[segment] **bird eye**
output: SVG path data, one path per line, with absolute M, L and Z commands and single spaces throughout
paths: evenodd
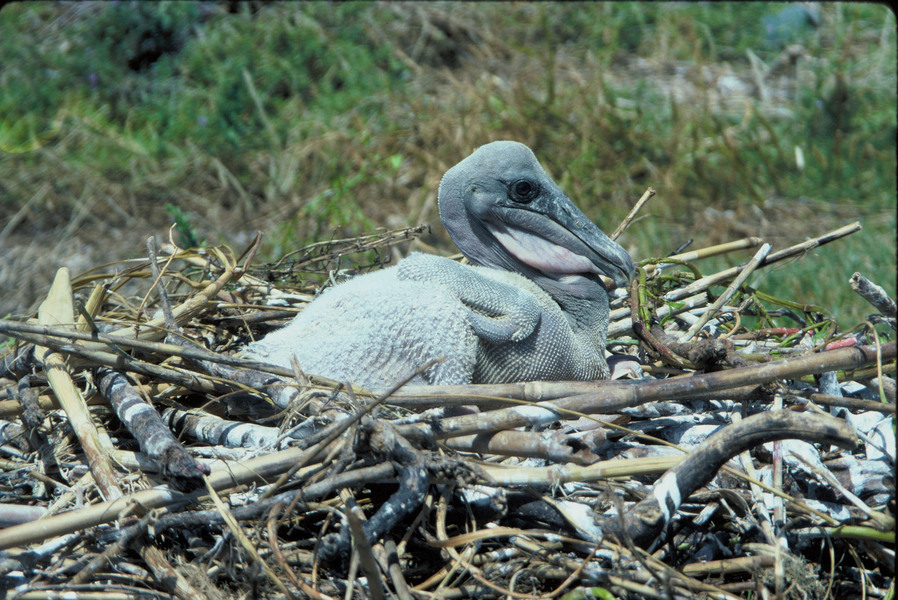
M 509 195 L 512 200 L 519 203 L 527 203 L 534 199 L 539 193 L 540 189 L 538 184 L 532 181 L 525 179 L 520 179 L 511 183 L 509 187 Z

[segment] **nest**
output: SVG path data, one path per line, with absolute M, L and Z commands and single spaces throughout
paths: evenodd
M 295 314 L 316 292 L 305 275 L 328 272 L 342 257 L 365 251 L 370 268 L 422 230 L 398 230 L 316 245 L 265 268 L 251 268 L 253 247 L 239 257 L 226 247 L 190 250 L 148 243 L 148 259 L 99 269 L 73 279 L 61 269 L 35 321 L 0 321 L 0 332 L 16 341 L 2 363 L 0 507 L 0 581 L 9 598 L 226 598 L 230 597 L 415 598 L 755 597 L 814 598 L 885 595 L 894 575 L 894 484 L 895 342 L 881 339 L 876 326 L 893 335 L 896 303 L 857 273 L 850 284 L 877 308 L 871 322 L 841 333 L 824 309 L 779 299 L 747 285 L 752 272 L 859 230 L 856 223 L 775 253 L 757 237 L 640 263 L 636 280 L 613 298 L 608 345 L 619 380 L 427 387 L 397 386 L 381 394 L 291 370 L 251 363 L 236 356 L 238 348 Z M 757 247 L 750 262 L 710 275 L 700 273 L 700 258 Z

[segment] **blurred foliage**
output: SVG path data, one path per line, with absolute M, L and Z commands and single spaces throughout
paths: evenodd
M 371 43 L 365 36 L 358 3 L 304 5 L 301 10 L 269 11 L 231 15 L 207 3 L 179 2 L 134 2 L 86 3 L 68 8 L 56 39 L 41 36 L 41 28 L 26 30 L 16 36 L 4 36 L 1 49 L 14 69 L 4 69 L 0 105 L 5 124 L 17 123 L 3 134 L 5 147 L 23 147 L 49 129 L 59 113 L 75 116 L 88 104 L 99 113 L 92 116 L 148 142 L 144 150 L 163 156 L 170 145 L 189 140 L 206 153 L 228 156 L 270 144 L 280 148 L 282 131 L 270 127 L 267 116 L 287 110 L 325 123 L 348 110 L 377 111 L 400 71 L 387 49 Z M 7 33 L 24 20 L 49 20 L 48 6 L 19 4 L 3 9 L 1 27 Z
M 895 19 L 887 7 L 873 4 L 695 3 L 377 3 L 45 2 L 9 4 L 0 11 L 0 168 L 0 212 L 25 211 L 19 230 L 33 234 L 61 227 L 75 215 L 97 228 L 160 227 L 173 217 L 196 238 L 235 240 L 254 227 L 269 232 L 263 252 L 270 257 L 314 240 L 356 234 L 375 225 L 397 226 L 437 220 L 433 197 L 442 172 L 483 142 L 506 137 L 528 143 L 562 186 L 602 226 L 611 229 L 648 185 L 657 188 L 659 197 L 622 240 L 637 257 L 664 254 L 692 237 L 695 247 L 760 233 L 779 247 L 860 218 L 866 232 L 761 277 L 782 296 L 805 295 L 808 302 L 829 306 L 844 320 L 858 320 L 869 310 L 849 292 L 846 280 L 855 269 L 895 289 L 896 60 Z M 710 270 L 743 258 L 727 256 L 701 266 Z M 47 181 L 53 184 L 39 202 L 27 203 Z

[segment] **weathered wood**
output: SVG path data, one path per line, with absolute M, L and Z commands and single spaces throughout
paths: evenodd
M 194 458 L 173 435 L 153 406 L 145 402 L 122 374 L 110 369 L 98 369 L 98 388 L 101 394 L 109 400 L 120 420 L 139 443 L 142 451 L 159 463 L 163 475 L 176 489 L 188 491 L 202 487 L 202 476 L 209 475 L 209 469 Z

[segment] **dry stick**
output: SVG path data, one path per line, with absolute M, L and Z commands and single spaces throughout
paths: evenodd
M 697 369 L 687 359 L 675 353 L 670 343 L 662 343 L 652 330 L 652 318 L 646 288 L 646 275 L 641 269 L 630 283 L 628 291 L 630 302 L 633 332 L 653 358 L 661 358 L 665 365 L 684 370 L 692 370 Z
M 749 483 L 749 487 L 752 495 L 752 509 L 757 515 L 761 530 L 768 544 L 772 546 L 776 544 L 776 534 L 773 529 L 769 513 L 763 499 L 763 490 L 755 481 L 759 479 L 756 471 L 749 451 L 745 451 L 739 454 L 741 465 L 748 476 L 752 479 Z M 739 411 L 734 411 L 731 416 L 733 424 L 739 424 L 742 420 L 742 416 Z
M 170 429 L 181 435 L 186 435 L 190 438 L 212 445 L 219 445 L 231 448 L 247 448 L 262 449 L 276 446 L 280 436 L 279 428 L 248 423 L 232 421 L 201 411 L 184 411 L 172 408 L 166 408 L 162 414 L 162 419 Z
M 860 222 L 850 224 L 808 240 L 767 256 L 758 267 L 764 267 L 785 259 L 802 254 L 821 246 L 861 230 Z M 676 301 L 706 290 L 713 286 L 728 280 L 737 275 L 742 267 L 735 266 L 695 281 L 690 284 L 667 293 L 662 299 L 669 301 Z
M 204 374 L 167 367 L 134 359 L 126 355 L 114 354 L 108 352 L 87 350 L 79 344 L 74 344 L 58 341 L 57 337 L 49 337 L 33 334 L 18 333 L 16 337 L 20 339 L 44 346 L 60 353 L 76 356 L 86 361 L 93 366 L 104 366 L 115 369 L 132 372 L 157 378 L 168 383 L 178 384 L 191 390 L 203 393 L 226 393 L 234 390 L 234 385 L 230 382 L 221 383 Z M 0 330 L 4 323 L 0 320 Z
M 202 393 L 211 393 L 220 394 L 234 391 L 235 385 L 231 382 L 221 382 L 204 374 L 162 366 L 107 352 L 99 352 L 84 350 L 79 346 L 75 346 L 71 344 L 58 343 L 51 338 L 43 338 L 26 334 L 19 334 L 19 338 L 43 345 L 57 352 L 73 354 L 85 359 L 95 366 L 104 366 L 123 371 L 127 371 L 153 377 L 165 382 L 180 385 L 188 389 Z M 9 411 L 0 402 L 0 407 L 5 411 Z
M 273 556 L 283 572 L 292 583 L 303 592 L 315 600 L 336 600 L 336 598 L 323 594 L 304 582 L 296 572 L 288 565 L 287 560 L 280 547 L 277 535 L 277 530 L 279 522 L 277 516 L 286 506 L 284 502 L 280 502 L 270 511 L 266 529 L 268 536 L 268 542 Z
M 80 316 L 76 325 L 77 330 L 82 331 L 97 330 L 93 326 L 92 319 L 98 314 L 107 295 L 108 288 L 104 285 L 96 285 L 93 289 L 87 301 L 84 305 Z
M 639 546 L 645 545 L 656 539 L 660 529 L 670 521 L 683 501 L 697 489 L 710 481 L 719 469 L 732 457 L 755 446 L 774 440 L 796 439 L 851 448 L 858 443 L 853 427 L 839 419 L 817 415 L 778 411 L 759 414 L 744 419 L 741 423 L 728 426 L 716 432 L 691 453 L 685 460 L 662 476 L 656 483 L 651 493 L 621 516 L 604 517 L 601 523 L 603 530 L 621 539 L 627 535 Z
M 98 370 L 98 389 L 110 402 L 119 418 L 140 445 L 141 450 L 160 465 L 164 478 L 177 489 L 187 491 L 200 488 L 202 484 L 202 477 L 209 474 L 209 468 L 196 460 L 171 433 L 155 408 L 146 402 L 120 371 L 104 368 Z M 151 235 L 147 242 L 150 263 L 155 280 L 152 287 L 158 286 L 158 294 L 168 331 L 175 331 L 178 327 L 162 281 L 162 273 L 156 261 L 154 239 Z
M 715 315 L 743 284 L 765 258 L 769 253 L 771 248 L 770 244 L 765 243 L 758 251 L 748 263 L 744 266 L 739 274 L 708 310 L 697 320 L 679 340 L 682 344 L 693 338 L 698 331 Z
M 142 517 L 139 522 L 127 528 L 123 529 L 114 542 L 110 544 L 99 554 L 92 559 L 68 581 L 72 586 L 82 584 L 88 581 L 101 569 L 108 564 L 114 564 L 116 557 L 121 556 L 136 540 L 140 536 L 144 535 L 150 522 L 155 519 L 149 514 Z
M 708 297 L 706 292 L 699 293 L 681 300 L 675 304 L 670 303 L 660 307 L 654 311 L 653 316 L 660 321 L 670 315 L 677 315 L 706 305 L 708 301 Z M 607 333 L 608 339 L 629 333 L 632 334 L 633 321 L 630 317 L 631 313 L 630 305 L 611 312 L 611 321 L 608 326 Z
M 164 291 L 164 284 L 162 280 L 162 273 L 157 261 L 155 245 L 155 237 L 149 236 L 146 242 L 150 266 L 154 279 L 153 283 L 147 293 L 149 295 L 154 287 L 159 286 L 160 292 L 158 296 L 165 321 L 169 328 L 175 321 L 168 295 Z M 166 267 L 173 259 L 173 257 L 169 257 Z
M 0 530 L 0 550 L 29 544 L 67 533 L 110 522 L 135 512 L 141 513 L 145 511 L 179 502 L 187 502 L 198 499 L 199 493 L 186 494 L 163 488 L 156 488 L 138 491 L 117 500 L 102 502 L 83 508 L 48 517 L 35 522 Z M 329 449 L 316 446 L 307 450 L 293 448 L 241 462 L 228 463 L 226 468 L 216 470 L 207 478 L 213 488 L 218 491 L 254 482 L 263 482 L 290 469 L 299 462 L 310 465 L 314 460 L 323 458 Z
M 425 501 L 426 493 L 430 483 L 424 457 L 409 441 L 397 433 L 389 422 L 372 420 L 362 426 L 368 436 L 368 443 L 378 454 L 383 455 L 394 464 L 399 476 L 399 487 L 362 526 L 364 534 L 369 540 L 377 540 L 386 535 L 397 526 L 400 521 L 414 513 Z M 321 559 L 328 561 L 347 554 L 351 545 L 351 528 L 320 538 L 317 553 Z
M 598 456 L 592 451 L 605 441 L 605 434 L 603 428 L 592 431 L 582 432 L 575 434 L 566 434 L 560 431 L 531 432 L 527 431 L 502 431 L 450 438 L 445 442 L 447 447 L 459 451 L 510 456 L 539 458 L 554 462 L 587 465 L 598 461 Z
M 737 240 L 673 255 L 667 258 L 678 261 L 689 262 L 739 250 L 754 248 L 760 245 L 764 241 L 759 237 L 752 236 Z M 647 275 L 651 275 L 660 266 L 648 264 L 645 267 Z M 674 265 L 666 263 L 661 268 L 667 268 Z
M 107 500 L 114 500 L 122 497 L 113 466 L 102 446 L 99 436 L 83 398 L 73 382 L 63 357 L 45 347 L 37 347 L 36 358 L 43 363 L 47 377 L 60 405 L 67 414 L 71 426 L 81 445 L 98 487 Z M 74 319 L 72 293 L 68 268 L 59 269 L 46 299 L 41 305 L 38 312 L 38 320 L 42 325 L 58 325 L 64 323 L 72 323 Z
M 850 285 L 852 289 L 876 308 L 879 312 L 888 317 L 895 318 L 898 316 L 898 306 L 894 300 L 888 296 L 887 292 L 881 287 L 873 283 L 856 271 L 849 280 Z
M 220 277 L 207 286 L 195 296 L 177 307 L 173 312 L 174 319 L 180 324 L 186 322 L 201 312 L 209 301 L 219 293 L 226 283 L 235 277 L 240 277 L 243 273 L 242 269 L 228 266 Z M 129 368 L 135 372 L 159 376 L 166 380 L 171 380 L 171 371 L 157 366 L 130 360 L 121 356 L 102 352 L 93 356 L 99 364 L 121 369 L 127 364 Z M 134 337 L 134 327 L 143 327 L 139 334 L 141 338 L 158 339 L 167 334 L 163 328 L 165 321 L 164 316 L 144 323 L 117 330 L 111 337 L 126 335 Z M 180 383 L 190 388 L 191 381 L 208 381 L 208 378 L 203 378 L 198 375 L 184 376 Z M 62 352 L 63 347 L 49 344 Z M 65 323 L 67 321 L 56 321 L 51 324 Z M 84 334 L 75 334 L 79 337 Z
M 216 280 L 208 285 L 192 298 L 178 306 L 173 312 L 173 317 L 178 324 L 184 324 L 202 311 L 210 300 L 216 296 L 227 283 L 236 277 L 240 277 L 244 274 L 242 269 L 228 266 Z M 164 315 L 144 323 L 140 323 L 124 328 L 119 329 L 111 334 L 111 338 L 125 336 L 134 339 L 136 328 L 142 328 L 137 337 L 150 340 L 163 338 L 167 333 L 164 328 L 166 322 Z M 23 352 L 11 360 L 4 356 L 4 368 L 13 372 L 23 365 L 27 355 Z M 0 331 L 5 331 L 4 325 L 10 325 L 10 331 L 16 328 L 21 328 L 23 324 L 11 324 L 0 322 Z M 98 363 L 117 368 L 122 365 L 110 364 L 107 358 Z M 97 345 L 96 349 L 101 350 L 107 349 L 104 345 Z M 71 339 L 84 339 L 77 335 L 73 335 Z M 67 323 L 63 321 L 54 324 Z M 101 334 L 91 334 L 97 337 Z
M 425 424 L 409 424 L 396 427 L 405 435 L 414 435 L 416 431 L 432 435 L 439 439 L 554 422 L 567 411 L 589 414 L 611 412 L 657 400 L 686 400 L 701 394 L 726 391 L 731 388 L 752 385 L 756 386 L 772 381 L 837 370 L 857 368 L 877 361 L 877 349 L 871 346 L 857 346 L 777 361 L 754 366 L 673 379 L 611 383 L 598 387 L 595 392 L 576 395 L 549 402 L 539 402 L 531 405 L 502 409 L 471 415 L 443 419 L 430 430 Z M 896 357 L 896 342 L 881 345 L 881 358 L 884 362 Z
M 173 310 L 173 317 L 180 326 L 202 312 L 209 301 L 217 295 L 227 283 L 233 279 L 242 277 L 244 273 L 243 268 L 227 265 L 219 277 L 190 299 L 183 303 Z M 114 331 L 111 335 L 128 335 L 133 338 L 135 330 L 139 328 L 139 338 L 153 340 L 163 338 L 167 333 L 164 328 L 166 321 L 164 315 L 143 323 L 139 323 Z
M 61 348 L 65 347 L 61 341 L 77 340 L 87 342 L 82 344 L 71 344 L 70 350 L 59 350 L 78 357 L 81 350 L 106 351 L 116 347 L 130 348 L 167 357 L 175 356 L 197 360 L 208 360 L 224 364 L 249 368 L 272 367 L 266 364 L 212 352 L 200 346 L 184 346 L 160 342 L 156 342 L 115 334 L 107 334 L 96 332 L 77 331 L 70 328 L 10 321 L 0 321 L 0 333 L 28 341 L 40 340 L 41 345 L 45 342 L 52 343 Z M 288 369 L 276 368 L 277 372 L 284 376 L 291 376 L 292 372 Z M 59 338 L 55 342 L 52 338 Z
M 305 266 L 319 262 L 331 261 L 349 253 L 357 253 L 380 248 L 389 248 L 394 245 L 407 241 L 417 240 L 426 231 L 430 231 L 430 225 L 418 225 L 363 235 L 357 237 L 316 242 L 289 253 L 280 258 L 272 267 L 277 268 L 290 259 L 290 269 L 296 272 L 302 271 Z
M 210 472 L 208 467 L 198 462 L 174 436 L 154 408 L 145 401 L 120 371 L 103 368 L 98 370 L 98 390 L 110 402 L 118 417 L 132 435 L 139 443 L 140 449 L 160 466 L 164 479 L 177 489 L 188 491 L 202 487 L 202 477 Z
M 519 486 L 560 485 L 570 482 L 591 482 L 619 477 L 631 478 L 643 475 L 654 475 L 665 471 L 684 461 L 686 454 L 679 455 L 606 460 L 587 465 L 578 465 L 567 463 L 541 467 L 510 467 L 494 464 L 478 464 L 479 468 L 490 478 L 489 485 L 502 486 Z
M 296 596 L 286 588 L 283 582 L 274 572 L 268 564 L 259 554 L 256 548 L 249 539 L 229 509 L 222 501 L 215 489 L 207 479 L 207 489 L 209 496 L 213 501 L 217 510 L 221 516 L 234 537 L 252 559 L 266 574 L 271 581 L 279 591 L 290 598 L 295 598 Z
M 344 508 L 343 512 L 347 519 L 355 558 L 358 562 L 368 581 L 370 594 L 374 600 L 386 600 L 385 583 L 374 554 L 371 542 L 367 537 L 363 528 L 364 514 L 358 506 L 349 490 L 344 489 L 338 492 Z
M 713 560 L 702 563 L 687 564 L 680 567 L 683 574 L 689 576 L 717 576 L 737 574 L 751 574 L 773 566 L 773 556 L 765 555 L 754 555 L 728 559 Z
M 371 412 L 375 408 L 380 405 L 407 382 L 422 373 L 435 364 L 437 360 L 431 360 L 374 400 L 366 405 L 346 419 L 330 424 L 332 429 L 324 439 L 312 446 L 311 450 L 318 448 L 324 449 L 341 436 L 350 428 Z M 302 461 L 297 461 L 295 465 L 281 475 L 278 480 L 267 489 L 259 498 L 263 500 L 268 498 L 275 494 L 280 487 L 301 468 L 307 464 Z M 323 430 L 320 434 L 324 434 L 327 430 Z
M 625 218 L 609 237 L 613 240 L 616 240 L 629 226 L 641 208 L 650 198 L 654 196 L 656 192 L 653 188 L 648 188 L 634 206 Z
M 816 404 L 824 406 L 834 406 L 866 411 L 876 411 L 888 414 L 897 412 L 895 403 L 884 403 L 874 400 L 855 399 L 855 398 L 832 396 L 814 393 L 809 395 L 807 399 Z
M 429 408 L 435 406 L 475 405 L 487 409 L 498 408 L 512 404 L 533 403 L 589 394 L 620 394 L 630 389 L 634 385 L 641 385 L 646 382 L 634 382 L 602 380 L 589 382 L 577 381 L 542 382 L 538 381 L 502 384 L 476 384 L 433 386 L 408 386 L 395 393 L 389 401 L 390 405 L 414 409 Z M 756 392 L 757 385 L 748 384 L 726 388 L 726 397 L 734 399 L 742 398 Z M 689 396 L 689 400 L 705 400 L 719 398 L 721 389 L 698 391 Z M 666 398 L 659 396 L 652 400 L 662 400 Z M 676 380 L 688 379 L 691 375 Z
M 395 541 L 391 538 L 384 539 L 381 549 L 375 548 L 379 553 L 379 560 L 386 563 L 386 572 L 390 576 L 396 596 L 401 600 L 414 600 L 415 596 L 413 595 L 409 584 L 406 579 L 400 559 L 400 555 Z
M 196 256 L 177 256 L 177 254 L 183 250 L 172 244 L 165 243 L 161 248 L 162 252 L 170 255 L 190 264 L 202 267 L 209 267 L 209 260 Z M 241 283 L 249 287 L 257 287 L 267 289 L 272 287 L 271 283 L 255 277 L 247 273 L 243 272 L 241 278 Z M 307 302 L 311 301 L 315 297 L 311 294 L 305 294 L 291 291 L 290 296 L 302 299 Z M 254 250 L 250 254 L 252 255 L 256 254 Z

